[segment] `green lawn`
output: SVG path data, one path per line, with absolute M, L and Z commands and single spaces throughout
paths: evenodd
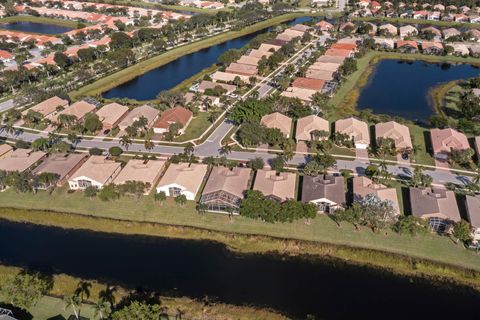
M 197 138 L 201 136 L 211 124 L 208 119 L 210 114 L 207 112 L 199 112 L 197 116 L 192 120 L 186 129 L 184 134 L 181 135 L 173 140 L 178 142 L 182 142 Z
M 480 270 L 480 257 L 454 244 L 449 239 L 431 234 L 416 237 L 402 236 L 391 232 L 375 234 L 366 229 L 359 232 L 346 223 L 339 229 L 331 219 L 322 215 L 315 219 L 308 225 L 303 222 L 270 224 L 238 216 L 231 220 L 226 215 L 214 214 L 199 215 L 195 210 L 195 202 L 190 202 L 183 207 L 175 205 L 171 199 L 162 206 L 155 203 L 152 196 L 144 197 L 137 202 L 126 197 L 110 202 L 103 202 L 97 199 L 86 199 L 81 192 L 68 193 L 64 190 L 58 190 L 50 197 L 44 191 L 37 194 L 18 194 L 10 190 L 0 193 L 0 203 L 11 207 L 27 209 L 50 210 L 124 220 L 154 222 L 182 226 L 188 226 L 220 231 L 317 241 L 327 243 L 387 251 L 446 263 L 473 269 Z M 34 218 L 35 212 L 26 211 L 25 215 L 7 210 L 0 210 L 0 216 L 15 220 L 19 219 L 41 224 L 59 224 L 74 228 L 86 228 L 99 231 L 148 234 L 192 238 L 201 237 L 227 242 L 229 238 L 209 233 L 199 235 L 192 231 L 165 229 L 157 230 L 153 225 L 137 225 L 129 223 L 126 225 L 120 222 L 99 223 L 95 220 L 81 219 L 75 215 L 65 215 L 40 213 Z M 232 248 L 245 251 L 261 251 L 277 249 L 267 242 L 252 243 L 238 239 L 229 244 Z
M 56 19 L 44 17 L 27 16 L 23 16 L 19 15 L 20 16 L 12 16 L 1 18 L 0 19 L 0 28 L 1 30 L 1 25 L 2 23 L 25 22 L 31 22 L 49 24 L 67 27 L 72 28 L 77 28 L 79 22 L 75 21 L 60 19 Z M 83 24 L 90 25 L 86 23 L 85 23 Z

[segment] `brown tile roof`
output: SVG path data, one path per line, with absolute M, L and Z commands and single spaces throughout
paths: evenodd
M 26 170 L 35 164 L 46 156 L 46 153 L 39 151 L 34 151 L 30 149 L 17 149 L 10 153 L 4 158 L 0 160 L 0 170 L 8 171 L 11 172 L 15 171 L 22 172 Z
M 390 201 L 392 206 L 399 215 L 400 213 L 399 202 L 396 188 L 389 188 L 382 184 L 376 184 L 370 179 L 363 176 L 353 177 L 353 185 L 354 201 L 361 201 L 365 197 L 370 194 L 374 194 L 382 201 Z
M 143 116 L 148 120 L 149 126 L 150 126 L 157 117 L 160 112 L 160 111 L 156 109 L 146 105 L 142 105 L 144 106 L 137 107 L 135 108 L 127 114 L 121 122 L 120 121 L 119 127 L 121 130 L 125 130 L 125 128 L 131 125 L 137 120 L 141 117 Z
M 100 120 L 103 124 L 105 126 L 113 127 L 117 125 L 123 117 L 127 114 L 129 110 L 127 106 L 124 106 L 117 103 L 111 103 L 104 106 L 96 112 Z
M 8 144 L 4 143 L 5 144 L 0 144 L 0 158 L 4 157 L 5 156 L 10 152 L 13 151 L 13 147 Z
M 55 112 L 57 107 L 61 106 L 62 107 L 67 107 L 69 103 L 68 100 L 66 100 L 62 99 L 57 96 L 55 96 L 46 100 L 45 100 L 29 109 L 24 111 L 23 114 L 25 114 L 30 110 L 35 111 L 40 113 L 44 116 L 48 116 L 50 114 Z
M 181 107 L 176 107 L 165 110 L 155 122 L 153 126 L 155 128 L 169 129 L 170 124 L 177 123 L 181 123 L 184 129 L 190 121 L 194 114 L 189 110 L 185 108 Z
M 243 55 L 236 61 L 239 63 L 244 64 L 257 66 L 260 60 L 261 59 L 256 57 Z
M 309 89 L 294 87 L 288 87 L 285 91 L 281 93 L 281 96 L 293 98 L 297 98 L 301 100 L 306 102 L 310 102 L 312 100 L 311 97 L 318 91 L 316 90 Z
M 225 71 L 231 73 L 243 75 L 250 76 L 256 75 L 258 72 L 258 70 L 256 66 L 249 65 L 237 63 L 231 63 L 226 69 Z
M 346 57 L 340 56 L 329 56 L 323 55 L 317 59 L 317 62 L 321 62 L 332 63 L 342 64 L 345 61 Z
M 183 187 L 188 191 L 196 195 L 207 172 L 208 166 L 205 164 L 191 163 L 193 164 L 185 163 L 179 163 L 177 164 L 171 163 L 163 176 L 160 181 L 159 186 L 164 186 L 172 184 L 176 184 Z
M 82 153 L 84 154 L 55 154 L 50 156 L 44 161 L 36 168 L 32 172 L 33 174 L 38 175 L 45 172 L 57 174 L 59 175 L 59 180 L 62 181 L 70 176 L 76 168 L 84 162 L 88 158 L 88 154 Z
M 480 195 L 477 195 L 473 196 L 467 195 L 466 198 L 466 212 L 467 210 L 468 219 L 471 225 L 475 228 L 480 228 Z
M 279 46 L 282 46 L 288 43 L 288 41 L 277 39 L 273 39 L 269 40 L 263 43 L 268 44 Z
M 435 128 L 430 130 L 432 143 L 432 148 L 434 153 L 451 152 L 451 150 L 464 150 L 470 148 L 467 137 L 462 133 L 450 128 L 442 129 Z
M 296 141 L 311 141 L 311 132 L 316 130 L 330 132 L 329 122 L 324 119 L 314 115 L 310 115 L 297 120 L 296 129 Z
M 76 116 L 78 120 L 81 120 L 88 113 L 92 112 L 96 110 L 96 106 L 92 104 L 88 103 L 84 101 L 77 101 L 60 112 L 56 114 L 54 114 L 48 117 L 53 122 L 57 121 L 58 117 L 63 114 L 68 115 L 72 115 Z
M 370 144 L 370 138 L 368 125 L 364 122 L 357 119 L 353 117 L 349 117 L 351 118 L 342 119 L 335 121 L 335 132 L 338 132 L 346 134 L 353 138 L 354 142 L 357 144 Z
M 307 70 L 306 77 L 309 78 L 320 80 L 329 81 L 333 80 L 335 72 L 322 70 L 309 70 L 311 69 Z
M 327 71 L 332 72 L 337 72 L 340 67 L 340 64 L 336 63 L 326 62 L 316 62 L 309 67 L 309 70 Z
M 246 168 L 235 167 L 231 170 L 225 167 L 214 167 L 211 172 L 202 194 L 203 195 L 220 191 L 224 191 L 229 193 L 240 198 L 243 198 L 244 192 L 248 187 L 248 183 L 250 178 L 251 170 L 252 169 Z
M 405 46 L 413 47 L 414 48 L 418 49 L 418 45 L 416 41 L 410 40 L 400 40 L 396 42 L 396 44 L 397 48 L 401 48 Z
M 325 55 L 330 56 L 334 56 L 347 57 L 351 56 L 352 52 L 351 50 L 346 50 L 330 48 L 325 52 L 324 56 Z
M 308 89 L 313 90 L 320 91 L 323 89 L 325 82 L 324 80 L 299 77 L 293 81 L 292 86 L 293 87 Z
M 121 163 L 117 162 L 107 159 L 103 156 L 91 156 L 72 176 L 69 181 L 83 177 L 86 177 L 101 184 L 107 183 L 110 179 L 114 178 L 114 175 L 119 171 L 121 167 Z
M 376 139 L 381 138 L 379 137 L 386 138 L 392 138 L 395 142 L 395 147 L 398 149 L 410 149 L 413 147 L 410 134 L 409 128 L 406 126 L 393 121 L 382 123 L 376 123 L 375 128 Z
M 258 49 L 258 50 L 266 52 L 270 52 L 279 50 L 282 46 L 280 45 L 276 45 L 264 43 L 262 43 Z
M 412 215 L 422 218 L 427 218 L 436 217 L 457 222 L 461 220 L 459 210 L 457 206 L 456 200 L 454 192 L 441 188 L 410 188 L 410 198 Z
M 207 89 L 213 89 L 218 86 L 224 88 L 229 93 L 230 93 L 236 90 L 236 86 L 234 85 L 232 85 L 221 83 L 210 81 L 204 80 L 199 84 L 198 91 L 203 92 Z
M 329 200 L 341 206 L 345 206 L 346 200 L 345 192 L 344 187 L 344 178 L 340 176 L 330 176 L 328 175 L 324 177 L 322 176 L 303 176 L 302 195 L 302 202 L 309 202 L 317 200 L 324 198 Z
M 333 24 L 330 23 L 324 20 L 322 20 L 315 25 L 320 28 L 320 30 L 324 31 L 328 31 L 334 28 Z
M 276 112 L 263 116 L 261 119 L 261 124 L 265 125 L 268 128 L 278 128 L 284 135 L 288 137 L 290 134 L 292 123 L 292 119 L 278 112 Z
M 150 189 L 152 188 L 161 174 L 165 165 L 165 161 L 161 160 L 148 160 L 148 161 L 137 159 L 133 159 L 128 162 L 114 180 L 113 183 L 116 184 L 123 184 L 128 181 L 137 181 L 151 184 L 150 185 Z
M 262 192 L 264 196 L 274 198 L 280 201 L 284 201 L 290 199 L 295 199 L 296 178 L 296 174 L 287 172 L 282 172 L 277 174 L 276 170 L 265 170 L 257 170 L 255 181 L 253 189 L 257 190 Z
M 270 52 L 261 51 L 257 49 L 253 49 L 249 52 L 248 56 L 256 57 L 258 58 L 262 58 L 264 55 L 267 58 L 273 54 L 274 53 Z
M 330 48 L 332 49 L 343 50 L 347 50 L 352 51 L 356 50 L 357 46 L 356 44 L 352 43 L 333 43 Z
M 431 49 L 435 48 L 443 50 L 443 46 L 441 42 L 433 41 L 423 41 L 421 42 L 422 50 Z

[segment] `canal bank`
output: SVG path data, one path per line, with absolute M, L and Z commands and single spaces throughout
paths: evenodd
M 66 20 L 60 19 L 56 19 L 45 17 L 39 17 L 23 15 L 18 15 L 16 16 L 12 16 L 0 18 L 0 29 L 3 29 L 2 24 L 19 23 L 23 22 L 24 23 L 26 22 L 42 24 L 58 26 L 68 28 L 71 30 L 76 29 L 78 25 L 77 21 Z M 39 32 L 31 31 L 35 33 L 41 33 Z M 89 23 L 85 23 L 83 24 L 90 25 Z M 63 32 L 58 32 L 61 33 Z
M 109 90 L 117 87 L 142 75 L 150 71 L 166 65 L 186 55 L 224 43 L 228 41 L 237 39 L 262 30 L 265 30 L 272 26 L 307 16 L 322 16 L 322 13 L 314 13 L 310 14 L 301 12 L 286 14 L 270 19 L 261 22 L 245 28 L 241 30 L 230 31 L 205 39 L 182 46 L 173 49 L 152 58 L 140 62 L 134 65 L 115 73 L 98 80 L 77 90 L 70 93 L 70 96 L 74 99 L 86 96 L 92 96 L 99 95 Z M 198 72 L 205 68 L 200 68 Z
M 47 267 L 58 273 L 66 273 L 79 278 L 98 279 L 105 283 L 116 283 L 127 289 L 140 287 L 154 291 L 161 295 L 172 294 L 198 300 L 208 296 L 222 303 L 238 305 L 251 305 L 261 308 L 271 308 L 294 319 L 305 319 L 309 314 L 321 319 L 339 319 L 356 318 L 384 319 L 384 315 L 392 310 L 398 310 L 388 319 L 402 319 L 415 312 L 416 316 L 471 318 L 475 311 L 468 307 L 480 301 L 479 291 L 437 278 L 403 277 L 395 275 L 389 271 L 354 265 L 336 259 L 320 259 L 303 255 L 294 257 L 269 253 L 259 254 L 244 254 L 232 253 L 221 244 L 209 241 L 194 241 L 141 236 L 128 236 L 90 232 L 83 230 L 67 230 L 1 221 L 0 226 L 0 240 L 3 244 L 0 259 L 8 265 Z M 436 304 L 444 305 L 448 304 L 456 307 L 449 309 L 424 307 Z M 382 301 L 375 306 L 376 313 L 371 313 L 370 308 L 364 307 L 373 301 Z M 89 264 L 79 264 L 78 261 L 93 261 Z

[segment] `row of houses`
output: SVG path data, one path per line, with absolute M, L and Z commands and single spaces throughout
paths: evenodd
M 416 53 L 420 52 L 431 55 L 440 55 L 448 52 L 454 55 L 463 56 L 471 55 L 473 57 L 480 57 L 480 44 L 464 43 L 450 43 L 446 44 L 438 41 L 429 41 L 423 40 L 419 41 L 411 40 L 399 40 L 395 41 L 392 39 L 378 37 L 374 37 L 373 39 L 377 48 L 381 50 L 397 50 L 403 53 Z
M 194 0 L 180 0 L 179 5 L 183 6 L 187 6 L 205 9 L 215 9 L 215 10 L 224 8 L 225 7 L 224 3 L 216 1 L 212 1 Z
M 168 109 L 162 112 L 152 107 L 145 105 L 131 109 L 126 106 L 116 103 L 109 103 L 100 108 L 93 104 L 82 100 L 69 105 L 69 101 L 56 96 L 44 101 L 22 112 L 25 117 L 29 111 L 37 112 L 52 123 L 57 123 L 62 115 L 75 116 L 77 121 L 82 121 L 88 113 L 95 113 L 103 124 L 102 133 L 117 127 L 123 132 L 141 118 L 146 119 L 146 128 L 152 128 L 155 133 L 162 134 L 169 131 L 169 128 L 172 123 L 179 123 L 181 126 L 180 133 L 183 133 L 193 118 L 193 113 L 189 110 L 179 106 Z

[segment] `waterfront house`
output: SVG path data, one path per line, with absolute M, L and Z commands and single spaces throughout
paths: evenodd
M 439 11 L 430 11 L 432 12 L 428 12 L 427 19 L 427 20 L 434 21 L 440 21 L 441 16 L 441 12 Z
M 255 190 L 261 191 L 266 198 L 281 202 L 288 200 L 295 199 L 296 179 L 296 174 L 288 172 L 277 172 L 274 170 L 266 170 L 262 169 L 257 171 L 253 188 Z
M 400 37 L 404 38 L 407 37 L 414 36 L 418 34 L 418 30 L 414 27 L 410 25 L 400 26 L 399 31 Z
M 336 63 L 341 65 L 345 61 L 346 57 L 341 56 L 323 55 L 316 60 L 316 62 L 317 62 Z
M 460 36 L 461 34 L 462 33 L 458 30 L 454 28 L 446 28 L 448 29 L 443 29 L 443 31 L 442 31 L 444 39 L 448 39 L 455 36 Z
M 441 38 L 442 34 L 440 30 L 432 26 L 431 26 L 421 29 L 421 33 L 429 33 L 433 34 L 434 38 Z
M 339 27 L 339 31 L 344 32 L 350 33 L 354 33 L 356 29 L 356 25 L 349 21 L 348 22 L 342 23 Z
M 25 116 L 28 112 L 30 110 L 37 112 L 41 114 L 45 117 L 49 115 L 57 112 L 57 110 L 62 110 L 66 108 L 69 104 L 69 101 L 56 96 L 50 98 L 39 103 L 31 108 L 26 110 L 21 113 Z
M 469 15 L 469 22 L 472 23 L 480 23 L 480 15 Z
M 165 165 L 165 161 L 161 160 L 149 160 L 133 159 L 128 161 L 124 167 L 116 177 L 113 181 L 114 184 L 119 185 L 125 184 L 128 181 L 144 182 L 148 186 L 146 190 L 145 194 L 149 194 L 151 190 L 155 185 L 160 177 Z
M 416 11 L 412 14 L 412 18 L 415 19 L 426 19 L 428 14 L 429 13 L 425 10 L 418 10 L 420 11 Z
M 90 158 L 85 162 L 82 165 L 71 177 L 68 181 L 71 190 L 84 190 L 88 187 L 94 187 L 100 189 L 106 185 L 113 182 L 114 179 L 121 170 L 121 163 L 110 160 L 102 156 L 90 156 Z
M 469 38 L 468 39 L 468 40 L 473 41 L 479 42 L 480 40 L 480 31 L 476 29 L 470 29 L 467 33 Z
M 395 148 L 400 151 L 413 148 L 409 128 L 406 126 L 393 121 L 382 123 L 376 123 L 375 128 L 376 141 L 380 138 L 389 138 L 393 140 L 395 144 Z
M 403 53 L 417 53 L 418 51 L 418 45 L 416 41 L 398 40 L 400 41 L 396 41 L 396 46 L 397 50 Z
M 320 70 L 308 69 L 306 73 L 306 77 L 309 78 L 314 79 L 321 80 L 325 82 L 329 81 L 333 81 L 335 78 L 335 74 L 337 73 L 330 71 Z
M 164 192 L 167 196 L 174 197 L 184 194 L 187 199 L 193 201 L 195 198 L 201 186 L 208 169 L 208 166 L 204 164 L 192 163 L 193 164 L 185 163 L 179 163 L 177 164 L 171 163 L 156 188 L 157 192 Z
M 445 11 L 445 6 L 443 4 L 437 3 L 439 4 L 435 4 L 433 7 L 434 10 L 443 11 Z
M 344 182 L 344 178 L 340 176 L 325 175 L 327 176 L 320 175 L 322 176 L 304 176 L 302 186 L 302 194 L 301 198 L 303 203 L 312 203 L 316 205 L 318 213 L 328 213 L 332 214 L 337 209 L 345 208 L 346 204 L 346 200 Z
M 8 144 L 4 143 L 2 144 L 0 144 L 0 160 L 10 155 L 13 151 L 13 147 Z
M 308 69 L 308 70 L 323 71 L 328 71 L 333 73 L 337 73 L 340 67 L 340 64 L 336 63 L 320 62 L 314 62 Z
M 215 89 L 216 87 L 220 87 L 224 89 L 224 91 L 225 89 L 227 94 L 231 93 L 237 89 L 235 85 L 233 85 L 221 83 L 210 81 L 204 80 L 199 83 L 198 90 L 198 92 L 204 93 L 205 91 L 206 90 L 211 89 Z
M 306 78 L 302 77 L 298 77 L 293 81 L 291 86 L 295 88 L 307 89 L 312 90 L 318 91 L 322 91 L 323 88 L 325 84 L 325 81 L 317 79 Z
M 376 196 L 379 200 L 384 201 L 388 201 L 395 211 L 398 216 L 400 214 L 400 210 L 397 192 L 396 188 L 389 188 L 382 184 L 375 183 L 370 179 L 364 176 L 358 176 L 353 178 L 353 199 L 355 202 L 359 202 L 368 195 L 372 194 Z
M 207 206 L 207 211 L 227 213 L 237 213 L 240 207 L 241 200 L 244 198 L 244 192 L 248 187 L 251 174 L 251 168 L 245 168 L 235 167 L 231 169 L 226 167 L 218 167 L 213 167 L 201 196 L 200 203 Z
M 309 31 L 311 28 L 311 27 L 306 25 L 300 24 L 296 24 L 293 26 L 288 28 L 288 30 L 292 30 L 302 32 L 304 33 Z
M 373 37 L 375 44 L 378 49 L 387 50 L 395 49 L 394 48 L 395 43 L 393 39 L 385 38 L 375 37 L 374 38 Z
M 283 46 L 279 45 L 278 45 L 263 43 L 259 46 L 258 50 L 268 52 L 275 52 L 281 48 Z
M 17 171 L 19 172 L 23 172 L 33 166 L 46 157 L 46 153 L 41 151 L 34 151 L 30 149 L 17 149 L 7 154 L 0 161 L 0 170 L 9 172 L 13 172 Z
M 153 129 L 155 133 L 162 134 L 168 132 L 171 124 L 177 123 L 181 125 L 181 127 L 179 130 L 179 134 L 183 134 L 191 121 L 193 117 L 193 112 L 183 107 L 176 106 L 178 107 L 171 108 L 164 111 L 158 118 L 153 125 Z
M 465 203 L 467 215 L 472 228 L 472 233 L 473 243 L 476 244 L 480 241 L 480 195 L 470 196 L 472 195 L 467 195 L 466 198 Z
M 451 51 L 453 55 L 460 56 L 468 56 L 470 52 L 469 49 L 469 48 L 466 44 L 460 43 L 450 43 L 446 44 L 447 47 L 451 47 L 452 50 Z
M 430 130 L 433 154 L 436 159 L 441 160 L 448 160 L 448 154 L 453 150 L 465 150 L 470 148 L 470 146 L 467 137 L 462 133 L 450 128 L 442 129 L 435 128 Z
M 137 107 L 131 110 L 121 121 L 118 125 L 119 129 L 123 131 L 130 126 L 136 121 L 143 117 L 147 119 L 147 127 L 151 127 L 154 121 L 157 117 L 161 111 L 146 105 L 142 105 L 144 106 Z
M 479 58 L 480 56 L 480 45 L 476 45 L 471 44 L 468 48 L 472 57 Z
M 411 211 L 413 216 L 427 220 L 432 229 L 438 232 L 448 231 L 450 225 L 461 220 L 454 192 L 443 188 L 434 187 L 430 188 L 409 188 Z
M 346 58 L 351 57 L 353 57 L 354 53 L 352 50 L 347 50 L 330 48 L 329 49 L 328 48 L 324 54 L 324 55 L 329 56 L 338 56 Z
M 237 61 L 237 63 L 249 65 L 256 66 L 258 66 L 258 64 L 260 60 L 261 59 L 256 57 L 243 55 Z
M 236 62 L 232 63 L 227 67 L 225 71 L 229 73 L 238 74 L 240 75 L 251 76 L 257 75 L 258 71 L 257 67 L 255 66 L 245 64 L 235 63 Z
M 311 115 L 298 119 L 296 125 L 296 138 L 295 136 L 297 142 L 302 141 L 310 141 L 313 139 L 312 132 L 317 131 L 323 131 L 329 134 L 330 128 L 328 121 L 315 115 Z M 323 137 L 324 139 L 328 139 L 328 135 L 327 137 Z
M 257 49 L 251 49 L 248 54 L 248 56 L 259 58 L 265 57 L 266 58 L 270 57 L 273 53 L 271 52 L 261 51 Z
M 421 43 L 422 51 L 424 54 L 439 55 L 443 53 L 445 51 L 441 42 L 433 41 L 422 41 Z
M 469 17 L 463 13 L 458 13 L 460 14 L 454 14 L 454 21 L 460 23 L 464 23 L 469 22 Z
M 13 60 L 13 55 L 9 52 L 4 50 L 0 50 L 0 62 L 7 63 Z
M 353 141 L 355 145 L 355 148 L 361 149 L 365 149 L 369 146 L 370 142 L 370 136 L 369 131 L 368 124 L 353 117 L 349 117 L 351 118 L 342 119 L 335 121 L 335 132 L 348 135 Z
M 329 31 L 333 29 L 334 28 L 333 24 L 332 24 L 327 21 L 323 20 L 319 22 L 315 25 L 322 31 Z
M 286 138 L 289 138 L 292 126 L 292 119 L 278 112 L 276 112 L 263 116 L 261 119 L 260 123 L 266 127 L 269 128 L 274 128 L 279 129 Z
M 81 154 L 62 154 L 53 154 L 48 157 L 37 167 L 31 172 L 35 175 L 39 175 L 43 173 L 52 173 L 58 175 L 57 186 L 63 186 L 67 182 L 74 172 L 78 170 L 88 158 L 88 154 L 83 153 Z
M 212 80 L 218 83 L 220 83 L 216 81 L 227 82 L 225 83 L 233 82 L 237 77 L 242 81 L 248 84 L 249 78 L 248 76 L 240 75 L 235 74 L 226 72 L 218 71 L 217 71 L 211 75 Z
M 391 36 L 389 37 L 397 36 L 398 32 L 398 31 L 397 27 L 396 27 L 391 24 L 383 24 L 385 25 L 381 25 L 378 29 L 379 29 L 379 34 L 385 36 Z
M 110 130 L 119 124 L 121 120 L 125 117 L 129 110 L 128 106 L 124 106 L 117 103 L 111 103 L 106 105 L 99 109 L 96 113 L 102 123 L 103 128 L 102 129 L 102 133 L 106 130 Z
M 286 90 L 281 93 L 281 96 L 292 98 L 297 98 L 301 100 L 305 103 L 308 103 L 312 101 L 311 97 L 316 93 L 319 91 L 315 90 L 303 88 L 294 87 L 292 86 L 293 87 L 288 87 Z M 313 79 L 311 80 L 315 80 L 317 79 Z M 322 81 L 324 80 L 320 80 L 318 81 Z
M 356 46 L 355 40 L 352 39 L 352 42 L 348 41 L 343 42 L 340 40 L 336 43 L 332 44 L 330 47 L 331 49 L 342 50 L 350 50 L 352 55 L 354 54 L 357 49 L 357 44 Z M 344 40 L 346 40 L 345 37 Z
M 57 122 L 58 119 L 60 115 L 66 115 L 75 116 L 78 121 L 81 121 L 85 116 L 87 114 L 96 110 L 96 106 L 85 101 L 81 100 L 82 101 L 78 101 L 67 107 L 63 110 L 57 113 L 47 116 L 47 118 L 53 122 Z

